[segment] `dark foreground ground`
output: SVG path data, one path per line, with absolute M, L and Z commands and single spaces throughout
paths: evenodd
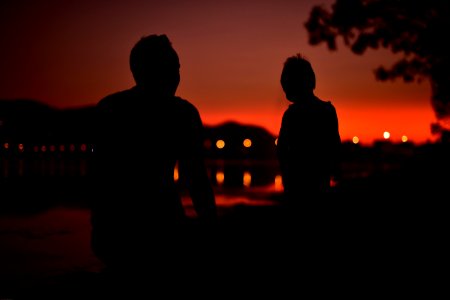
M 166 251 L 146 261 L 130 256 L 133 268 L 105 269 L 90 250 L 89 204 L 84 201 L 89 192 L 77 178 L 70 180 L 65 178 L 18 180 L 2 179 L 2 197 L 0 203 L 0 299 L 63 299 L 148 298 L 201 297 L 208 298 L 248 296 L 254 298 L 276 290 L 276 298 L 299 296 L 306 290 L 313 290 L 318 296 L 325 291 L 333 295 L 354 295 L 360 298 L 374 295 L 383 297 L 423 293 L 428 299 L 445 284 L 447 254 L 448 224 L 449 174 L 450 166 L 447 152 L 443 151 L 416 157 L 412 162 L 393 170 L 378 170 L 367 175 L 343 178 L 329 199 L 320 199 L 285 209 L 280 204 L 280 192 L 256 192 L 240 190 L 218 191 L 220 215 L 218 226 L 200 230 L 194 225 L 189 237 L 176 247 L 164 247 Z
M 265 205 L 237 204 L 233 206 L 221 206 L 220 220 L 216 227 L 195 231 L 178 249 L 166 248 L 167 252 L 153 256 L 151 261 L 134 260 L 132 269 L 107 270 L 90 252 L 88 214 L 84 207 L 65 206 L 43 210 L 50 213 L 27 212 L 28 216 L 39 215 L 43 218 L 29 223 L 17 221 L 15 237 L 4 227 L 0 233 L 19 242 L 19 248 L 0 250 L 2 266 L 0 286 L 0 299 L 91 299 L 149 297 L 164 294 L 163 298 L 176 297 L 180 295 L 210 298 L 212 293 L 217 296 L 233 297 L 237 293 L 253 296 L 275 290 L 281 293 L 315 285 L 323 291 L 332 287 L 352 291 L 354 287 L 363 288 L 370 294 L 388 287 L 411 290 L 413 283 L 417 289 L 430 280 L 438 287 L 443 279 L 435 274 L 443 268 L 445 243 L 448 236 L 448 217 L 442 190 L 406 192 L 402 189 L 390 190 L 382 187 L 360 194 L 368 186 L 353 186 L 351 192 L 344 187 L 335 189 L 334 197 L 323 202 L 286 209 L 278 205 L 280 193 L 267 194 Z M 2 226 L 8 226 L 4 216 Z M 369 185 L 386 184 L 373 182 Z

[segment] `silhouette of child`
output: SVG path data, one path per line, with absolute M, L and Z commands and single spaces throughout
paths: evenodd
M 324 101 L 315 96 L 314 91 L 316 84 L 315 74 L 311 65 L 300 53 L 285 60 L 281 76 L 281 84 L 287 99 L 292 103 L 284 113 L 277 143 L 277 153 L 281 169 L 285 200 L 291 205 L 298 205 L 302 203 L 310 203 L 330 191 L 330 181 L 333 176 L 338 176 L 339 166 L 339 150 L 341 142 L 338 126 L 338 120 L 335 108 L 330 101 Z

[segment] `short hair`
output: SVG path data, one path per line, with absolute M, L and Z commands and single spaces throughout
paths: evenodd
M 141 38 L 134 46 L 131 51 L 129 60 L 130 68 L 136 82 L 140 82 L 145 78 L 158 76 L 161 72 L 165 72 L 179 69 L 180 65 L 179 58 L 168 37 L 164 34 L 160 35 L 152 34 Z
M 294 83 L 295 84 L 300 84 L 303 82 L 305 85 L 308 84 L 311 89 L 314 90 L 316 86 L 316 79 L 315 74 L 310 62 L 301 54 L 299 53 L 293 56 L 288 57 L 284 63 L 281 79 L 281 83 L 284 89 L 287 85 L 286 78 L 289 77 L 294 78 L 297 80 L 301 80 L 302 82 Z

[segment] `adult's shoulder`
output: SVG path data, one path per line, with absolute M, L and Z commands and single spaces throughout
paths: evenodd
M 175 96 L 175 100 L 177 101 L 178 105 L 184 108 L 188 109 L 197 110 L 195 106 L 188 100 L 178 96 Z
M 102 110 L 103 109 L 107 109 L 112 108 L 119 105 L 124 101 L 127 101 L 124 99 L 129 99 L 133 94 L 133 90 L 131 89 L 126 89 L 128 90 L 124 90 L 116 92 L 115 92 L 104 97 L 97 103 L 97 107 Z
M 291 103 L 284 112 L 283 115 L 283 120 L 287 121 L 289 119 L 298 119 L 298 115 L 301 114 L 304 109 L 301 107 L 303 106 L 297 103 Z
M 189 101 L 183 98 L 177 96 L 176 98 L 175 96 L 175 101 L 177 104 L 177 105 L 182 111 L 187 112 L 194 114 L 199 114 L 198 110 L 195 105 L 194 105 Z

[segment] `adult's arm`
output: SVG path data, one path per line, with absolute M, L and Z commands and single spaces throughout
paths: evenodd
M 183 140 L 185 144 L 184 151 L 179 162 L 179 168 L 180 176 L 184 176 L 193 205 L 198 217 L 201 221 L 212 222 L 216 222 L 217 218 L 217 211 L 214 194 L 204 159 L 204 151 L 203 147 L 204 129 L 199 113 L 195 108 L 191 107 L 190 120 L 186 124 L 187 128 L 184 128 L 185 135 Z

